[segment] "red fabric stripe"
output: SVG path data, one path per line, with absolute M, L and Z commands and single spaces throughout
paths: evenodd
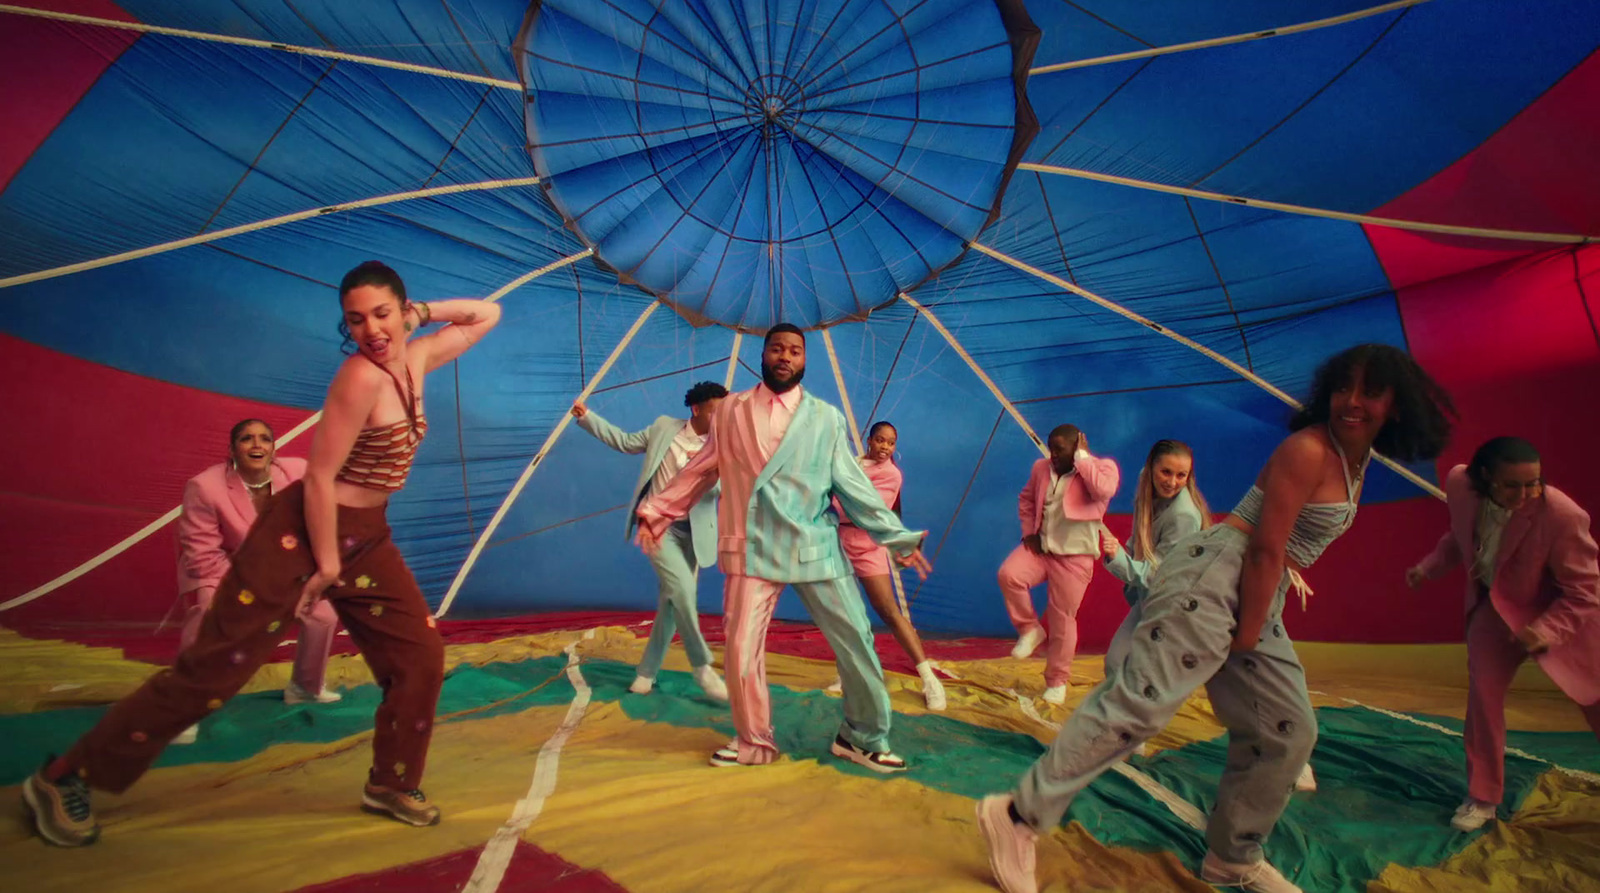
M 1413 189 L 1373 211 L 1374 215 L 1480 227 L 1600 235 L 1600 137 L 1600 60 L 1597 51 L 1473 151 Z M 1452 238 L 1372 228 L 1368 232 L 1394 287 L 1401 288 L 1545 248 L 1539 244 Z
M 1591 323 L 1596 287 L 1600 285 L 1600 247 L 1590 246 L 1576 252 L 1564 250 L 1521 261 L 1511 262 L 1399 291 L 1399 304 L 1413 354 L 1451 391 L 1462 417 L 1450 448 L 1440 462 L 1441 471 L 1468 460 L 1474 448 L 1492 436 L 1511 434 L 1528 438 L 1542 453 L 1545 478 L 1591 510 L 1600 509 L 1600 480 L 1592 471 L 1596 425 L 1593 407 L 1600 388 L 1600 346 Z M 1589 292 L 1587 306 L 1574 267 L 1585 269 L 1584 289 Z
M 0 130 L 0 190 L 4 189 L 36 149 L 42 143 L 96 80 L 139 35 L 135 32 L 51 21 L 7 14 L 0 30 L 0 82 L 9 86 L 0 96 L 0 119 L 6 122 Z M 24 0 L 16 5 L 131 22 L 136 20 L 108 0 L 52 0 L 45 2 Z
M 9 382 L 0 395 L 0 513 L 0 565 L 7 569 L 0 583 L 0 601 L 20 595 L 76 567 L 179 504 L 186 479 L 227 456 L 227 430 L 241 418 L 261 417 L 282 434 L 309 415 L 306 411 L 233 398 L 145 378 L 56 352 L 0 333 L 0 379 Z M 155 622 L 175 599 L 175 536 L 170 525 L 117 558 L 34 603 L 0 614 L 0 623 L 19 629 L 44 621 L 69 624 Z M 305 455 L 311 437 L 302 435 L 283 455 Z
M 301 888 L 295 893 L 385 893 L 400 890 L 416 893 L 444 893 L 463 889 L 476 866 L 481 850 L 475 848 L 370 874 L 354 876 L 326 883 Z M 508 893 L 551 891 L 555 893 L 627 893 L 625 889 L 599 870 L 581 868 L 524 841 L 518 841 L 499 889 Z

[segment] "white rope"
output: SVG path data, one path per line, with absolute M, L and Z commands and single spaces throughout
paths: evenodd
M 731 391 L 732 389 L 738 364 L 742 333 L 735 330 L 724 383 L 724 389 Z
M 1015 406 L 1003 393 L 976 361 L 943 324 L 932 311 L 902 291 L 898 297 L 910 305 L 926 318 L 963 360 L 991 393 L 1002 405 L 1044 456 L 1048 457 L 1048 450 L 1043 440 L 1038 436 Z M 972 247 L 981 248 L 975 242 Z
M 582 251 L 555 261 L 521 276 L 492 293 L 483 300 L 494 302 L 527 283 L 548 273 L 566 266 L 594 254 L 594 248 L 588 248 Z
M 298 45 L 292 45 L 274 41 L 246 38 L 81 15 L 4 4 L 0 4 L 0 12 L 94 26 L 257 48 L 419 73 L 444 78 L 488 85 L 521 92 L 523 88 L 519 82 L 463 73 L 440 68 Z
M 1321 691 L 1308 690 L 1310 694 L 1335 698 L 1349 704 L 1369 710 L 1391 718 L 1401 720 L 1457 738 L 1464 738 L 1463 733 L 1434 722 L 1417 718 L 1405 713 L 1371 705 L 1346 697 L 1330 695 Z M 1525 759 L 1547 765 L 1556 771 L 1592 783 L 1600 784 L 1600 775 L 1581 770 L 1572 769 L 1514 747 L 1507 747 L 1506 752 Z
M 1333 17 L 1287 26 L 1142 50 L 1035 67 L 1028 72 L 1031 76 L 1143 58 L 1147 58 L 1205 48 L 1234 44 L 1310 31 L 1354 21 L 1420 4 L 1428 0 L 1399 0 L 1390 3 Z
M 857 455 L 865 455 L 865 450 L 859 426 L 854 416 L 846 384 L 829 330 L 825 328 L 821 332 L 827 355 L 835 377 L 840 398 L 842 411 L 848 422 L 851 436 Z M 897 568 L 891 566 L 890 577 L 899 611 L 909 622 L 910 614 L 903 582 Z
M 1206 827 L 1206 817 L 1200 809 L 1154 779 L 1123 761 L 1119 761 L 1110 768 L 1131 781 L 1148 795 L 1165 806 L 1179 819 L 1196 831 L 1204 831 Z M 1015 697 L 1023 714 L 1029 718 L 1058 733 L 1062 725 L 1046 719 L 1036 709 L 1031 699 L 1023 696 L 1012 689 L 1006 689 L 1008 693 Z
M 571 413 L 563 411 L 558 421 L 540 448 L 529 462 L 473 546 L 453 580 L 435 616 L 443 617 L 452 605 L 464 582 L 486 545 L 533 474 L 572 420 Z M 652 301 L 646 307 L 573 402 L 585 402 L 647 320 L 660 305 L 660 301 Z
M 568 644 L 563 650 L 567 657 L 565 674 L 576 691 L 561 724 L 540 749 L 528 790 L 516 804 L 510 817 L 496 832 L 484 848 L 463 893 L 494 893 L 499 887 L 523 833 L 538 817 L 546 800 L 554 791 L 557 783 L 560 752 L 583 717 L 592 697 L 592 690 L 581 673 L 576 648 L 580 641 L 593 639 L 596 629 L 589 629 L 578 639 Z
M 1260 209 L 1364 224 L 1395 229 L 1508 240 L 1569 244 L 1587 244 L 1600 241 L 1600 236 L 1564 233 L 1548 233 L 1450 225 L 1350 213 L 1244 197 L 1052 165 L 1025 162 L 1018 164 L 1018 169 L 1134 187 L 1141 189 Z
M 410 200 L 477 191 L 537 185 L 539 177 L 525 177 L 449 185 L 380 196 L 298 212 L 91 260 L 1 279 L 0 289 L 58 277 L 129 261 L 330 214 L 390 204 Z
M 848 423 L 853 444 L 858 456 L 865 453 L 859 427 L 853 414 L 848 391 L 828 328 L 823 328 L 820 333 L 822 337 L 829 362 L 836 380 L 842 409 Z
M 1079 296 L 1179 343 L 1217 362 L 1296 409 L 1301 408 L 1301 404 L 1288 394 L 1227 357 L 1136 313 L 1065 280 L 974 241 L 970 247 L 982 253 Z M 1443 491 L 1391 459 L 1373 450 L 1372 456 L 1406 479 L 1441 500 L 1445 498 Z

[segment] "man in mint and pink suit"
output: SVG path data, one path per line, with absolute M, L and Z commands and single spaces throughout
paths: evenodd
M 712 766 L 761 765 L 777 759 L 764 661 L 766 632 L 783 586 L 792 585 L 835 653 L 842 684 L 844 720 L 830 752 L 881 773 L 903 771 L 906 762 L 891 752 L 888 741 L 892 713 L 864 605 L 840 549 L 836 522 L 828 511 L 835 496 L 852 523 L 924 576 L 930 569 L 919 548 L 926 532 L 908 530 L 880 498 L 850 448 L 843 413 L 799 388 L 805 366 L 805 339 L 798 327 L 780 323 L 766 333 L 760 386 L 727 397 L 716 410 L 706 445 L 666 487 L 639 506 L 640 542 L 648 552 L 658 547 L 661 536 L 720 480 L 718 563 L 725 576 L 724 622 L 726 635 L 725 670 L 737 739 L 711 756 Z
M 1011 656 L 1028 658 L 1047 636 L 1033 608 L 1030 589 L 1047 581 L 1049 630 L 1047 643 L 1044 700 L 1057 705 L 1064 702 L 1077 642 L 1076 616 L 1100 553 L 1100 533 L 1105 512 L 1120 483 L 1120 472 L 1114 460 L 1089 455 L 1086 436 L 1074 425 L 1057 426 L 1046 441 L 1051 456 L 1035 461 L 1028 481 L 1018 497 L 1023 540 L 1004 561 L 996 576 L 1011 620 L 1020 636 Z

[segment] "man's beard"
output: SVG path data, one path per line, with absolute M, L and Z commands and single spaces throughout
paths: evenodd
M 763 359 L 761 367 L 763 383 L 776 394 L 784 393 L 801 383 L 805 370 L 803 366 L 796 370 L 792 378 L 787 381 L 779 381 L 775 376 L 774 372 L 767 362 Z

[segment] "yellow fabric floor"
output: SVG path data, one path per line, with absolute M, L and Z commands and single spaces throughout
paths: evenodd
M 704 766 L 705 755 L 726 740 L 719 732 L 630 719 L 616 702 L 595 701 L 560 753 L 555 791 L 523 838 L 580 866 L 601 870 L 633 893 L 725 890 L 824 893 L 835 891 L 993 891 L 969 798 L 931 789 L 908 779 L 863 779 L 807 759 L 784 758 L 770 769 L 715 771 Z M 24 891 L 214 891 L 274 893 L 483 846 L 526 794 L 540 749 L 559 727 L 566 705 L 441 725 L 433 742 L 426 787 L 446 815 L 440 827 L 415 830 L 356 811 L 368 756 L 365 735 L 329 744 L 279 744 L 246 761 L 157 769 L 124 796 L 96 794 L 102 842 L 80 851 L 45 847 L 21 820 L 0 826 L 1 889 Z M 1600 787 L 1549 772 L 1515 818 L 1482 836 L 1442 866 L 1412 869 L 1389 866 L 1369 892 L 1600 890 Z M 1466 699 L 1462 647 L 1300 645 L 1319 706 L 1367 705 L 1459 717 Z M 0 712 L 104 702 L 137 686 L 151 667 L 124 660 L 115 650 L 27 640 L 0 630 Z M 947 664 L 961 679 L 949 684 L 949 719 L 1051 739 L 1052 732 L 1020 708 L 1018 693 L 1044 718 L 1059 722 L 1100 677 L 1100 658 L 1086 655 L 1076 663 L 1070 703 L 1053 709 L 1039 700 L 1039 662 L 1005 659 Z M 1205 890 L 1174 855 L 1103 846 L 1076 824 L 1040 840 L 1041 890 Z M 585 641 L 578 632 L 545 633 L 447 649 L 450 666 L 549 657 L 576 640 L 580 656 L 634 663 L 644 644 L 624 628 L 604 628 Z M 1577 711 L 1534 670 L 1519 678 L 1508 719 L 1513 728 L 1568 731 L 1585 728 Z M 1154 746 L 1176 746 L 1221 734 L 1203 697 L 1195 697 Z M 831 664 L 770 654 L 771 683 L 816 690 L 832 681 Z M 904 714 L 926 713 L 916 679 L 891 674 L 893 707 Z M 329 681 L 346 686 L 371 680 L 359 658 L 335 658 Z M 247 691 L 282 687 L 288 665 L 264 667 Z M 672 652 L 667 669 L 688 670 L 680 651 Z M 15 786 L 0 792 L 17 803 Z

